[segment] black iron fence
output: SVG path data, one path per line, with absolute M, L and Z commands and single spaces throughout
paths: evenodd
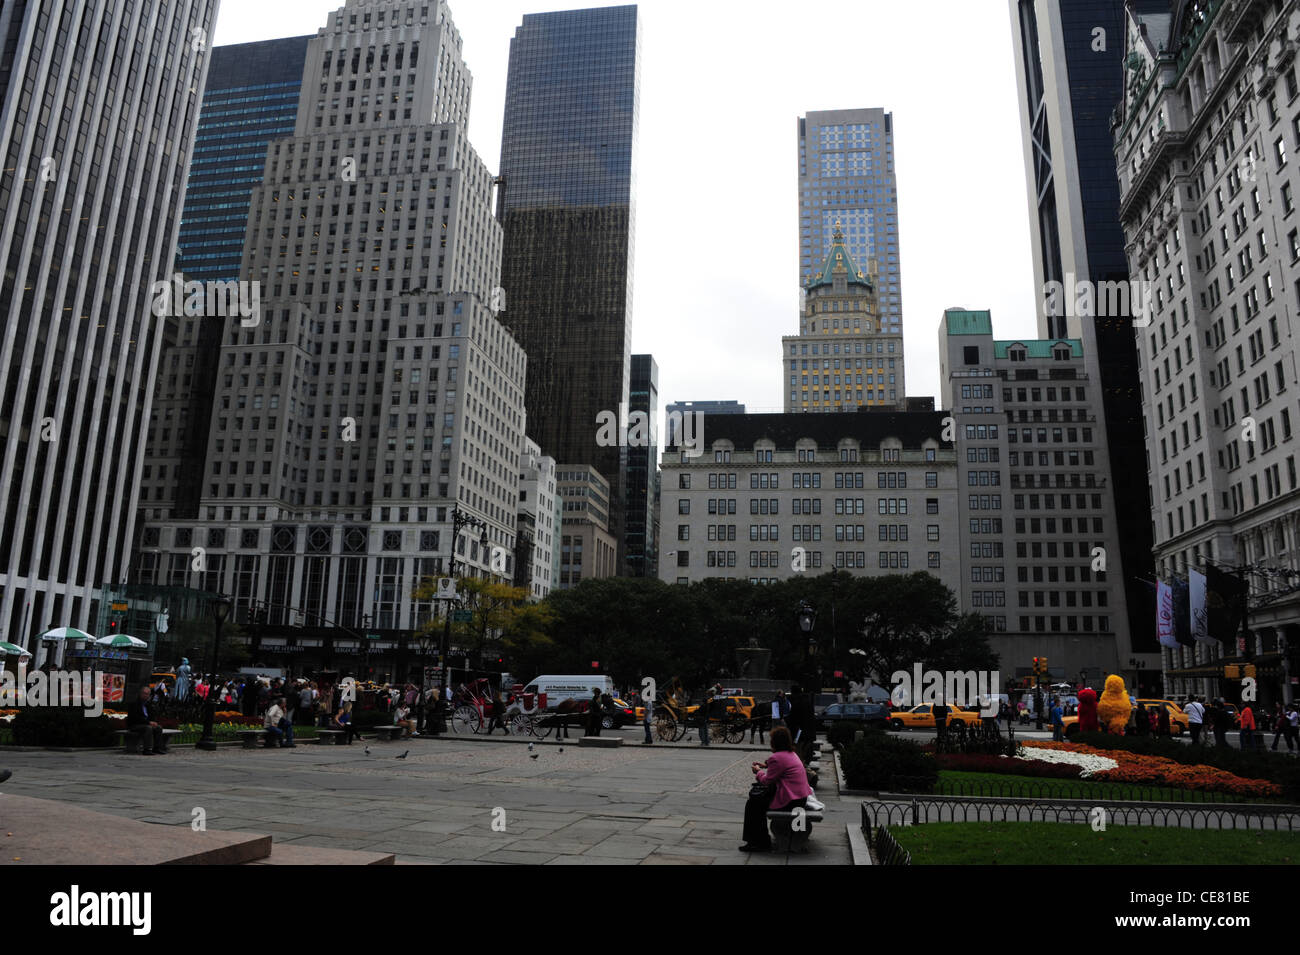
M 1225 793 L 1133 784 L 1107 784 L 1103 782 L 1089 782 L 1011 777 L 1006 780 L 947 780 L 941 777 L 934 787 L 935 795 L 1041 799 L 1074 799 L 1099 801 L 1160 802 L 1227 804 L 1244 803 L 1244 799 Z M 902 785 L 895 786 L 899 791 L 910 792 L 914 789 L 913 780 L 902 780 Z
M 911 854 L 899 844 L 887 827 L 879 827 L 874 830 L 874 836 L 869 823 L 864 822 L 864 829 L 868 835 L 868 841 L 877 865 L 891 866 L 898 865 L 912 865 Z
M 1208 829 L 1243 829 L 1283 831 L 1300 831 L 1300 807 L 1266 804 L 1241 803 L 1219 806 L 1196 806 L 1174 803 L 1159 804 L 1120 801 L 1082 800 L 1044 800 L 915 795 L 882 793 L 878 801 L 862 803 L 864 832 L 869 826 L 920 824 L 938 822 L 1057 822 L 1091 824 L 1101 820 L 1108 824 Z

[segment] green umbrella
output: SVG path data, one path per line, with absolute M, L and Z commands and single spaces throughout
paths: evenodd
M 76 629 L 67 627 L 61 627 L 49 631 L 41 635 L 39 639 L 51 641 L 67 640 L 82 641 L 93 641 L 96 639 L 92 635 Z
M 147 642 L 136 637 L 124 634 L 108 636 L 94 641 L 97 645 L 118 648 L 145 648 L 148 646 Z
M 7 655 L 17 655 L 21 657 L 30 657 L 31 653 L 16 645 L 11 643 L 0 641 L 0 654 Z

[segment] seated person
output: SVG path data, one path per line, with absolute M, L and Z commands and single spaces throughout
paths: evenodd
M 332 728 L 345 730 L 345 743 L 350 745 L 354 737 L 360 735 L 354 723 L 352 711 L 353 703 L 349 701 L 342 704 L 340 711 L 335 715 Z
M 267 711 L 264 718 L 264 726 L 271 742 L 276 743 L 282 747 L 294 747 L 292 721 L 284 709 L 285 700 L 284 696 L 277 696 Z
M 416 730 L 416 721 L 410 717 L 410 708 L 404 701 L 398 704 L 394 714 L 394 725 L 404 729 L 403 738 L 417 737 L 419 734 Z
M 167 754 L 166 739 L 159 724 L 152 720 L 150 709 L 152 705 L 150 701 L 151 693 L 150 687 L 146 685 L 141 687 L 137 700 L 127 707 L 126 725 L 129 730 L 142 733 L 142 755 Z
M 770 745 L 773 755 L 764 763 L 753 763 L 752 768 L 757 782 L 768 787 L 762 794 L 750 796 L 745 807 L 743 835 L 746 843 L 739 848 L 744 852 L 769 851 L 772 846 L 765 813 L 771 810 L 790 810 L 796 807 L 805 807 L 813 791 L 809 784 L 804 765 L 794 751 L 794 745 L 789 729 L 785 727 L 774 727 L 770 733 Z

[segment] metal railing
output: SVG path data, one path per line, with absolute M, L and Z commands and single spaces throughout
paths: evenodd
M 882 793 L 879 801 L 862 803 L 864 826 L 869 816 L 872 825 L 915 825 L 934 822 L 1059 822 L 1089 824 L 1095 819 L 1100 800 L 1042 800 L 931 796 Z M 1241 804 L 1195 807 L 1184 804 L 1144 804 L 1133 802 L 1105 801 L 1105 819 L 1110 824 L 1207 829 L 1240 829 L 1300 831 L 1300 807 L 1260 804 Z
M 935 794 L 949 796 L 1039 799 L 1073 799 L 1099 801 L 1158 802 L 1227 804 L 1242 804 L 1246 800 L 1225 793 L 1197 790 L 1182 790 L 1170 787 L 1140 785 L 1127 783 L 1083 782 L 1068 780 L 1047 780 L 1024 777 L 1012 777 L 1005 780 L 946 780 L 941 777 L 935 788 Z

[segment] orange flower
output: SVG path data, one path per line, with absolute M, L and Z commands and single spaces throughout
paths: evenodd
M 1163 757 L 1134 753 L 1122 749 L 1105 750 L 1083 744 L 1048 741 L 1027 741 L 1023 746 L 1103 755 L 1113 759 L 1120 764 L 1114 769 L 1096 773 L 1091 778 L 1105 781 L 1166 786 L 1181 789 L 1195 789 L 1249 797 L 1276 797 L 1281 795 L 1281 787 L 1271 782 L 1243 778 L 1229 772 L 1205 765 L 1185 765 Z

